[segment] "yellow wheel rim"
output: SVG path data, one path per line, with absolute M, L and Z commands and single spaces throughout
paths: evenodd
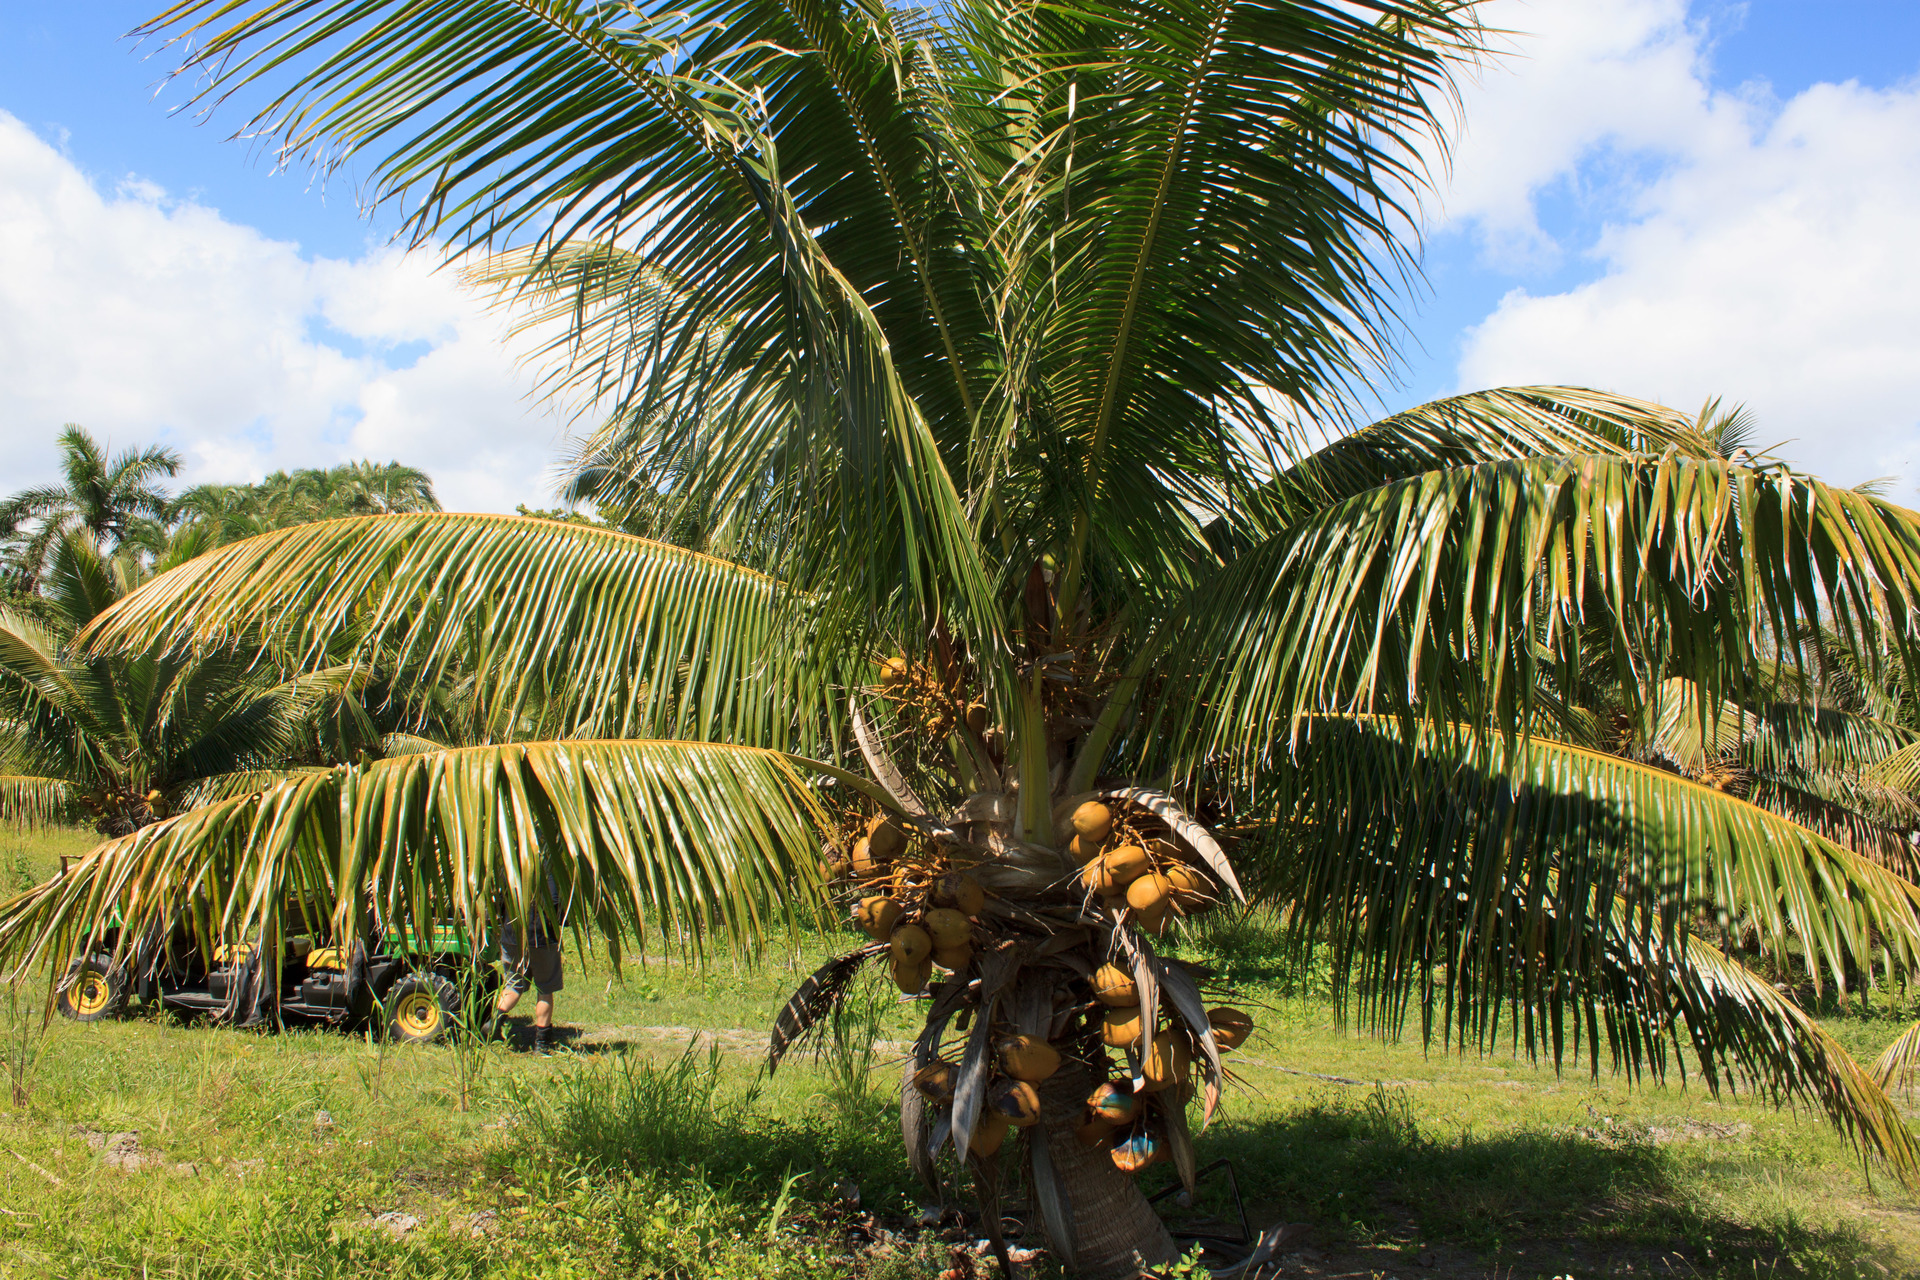
M 437 1032 L 443 1015 L 438 1002 L 429 992 L 416 991 L 405 994 L 395 1008 L 394 1018 L 399 1027 L 410 1036 L 428 1036 Z
M 72 990 L 72 1003 L 76 1013 L 85 1016 L 97 1014 L 106 1008 L 111 998 L 111 987 L 105 976 L 89 969 L 81 975 Z

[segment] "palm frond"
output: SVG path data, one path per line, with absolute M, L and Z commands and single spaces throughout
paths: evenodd
M 788 1051 L 800 1043 L 825 1019 L 829 1018 L 844 1000 L 848 986 L 866 962 L 887 949 L 887 944 L 876 942 L 853 952 L 829 960 L 810 974 L 776 1015 L 769 1045 L 767 1063 L 769 1074 L 775 1071 Z
M 1166 641 L 1188 660 L 1186 759 L 1221 753 L 1253 762 L 1270 756 L 1306 717 L 1326 711 L 1388 711 L 1515 732 L 1527 725 L 1544 674 L 1569 688 L 1591 656 L 1610 662 L 1627 697 L 1637 697 L 1656 673 L 1693 680 L 1705 708 L 1729 699 L 1752 705 L 1772 696 L 1755 659 L 1764 651 L 1798 655 L 1801 629 L 1835 636 L 1881 666 L 1920 667 L 1915 608 L 1920 592 L 1920 519 L 1903 508 L 1778 468 L 1754 469 L 1669 453 L 1659 457 L 1607 455 L 1511 461 L 1434 471 L 1382 485 L 1334 506 L 1242 555 L 1195 595 L 1191 615 Z
M 1691 928 L 1753 930 L 1771 954 L 1800 951 L 1815 984 L 1873 972 L 1881 946 L 1901 969 L 1920 960 L 1920 890 L 1849 849 L 1737 797 L 1640 762 L 1536 738 L 1511 746 L 1452 727 L 1423 729 L 1410 741 L 1397 718 L 1325 718 L 1313 720 L 1301 738 L 1292 767 L 1273 769 L 1261 800 L 1286 831 L 1265 865 L 1251 863 L 1268 894 L 1294 902 L 1301 935 L 1329 948 L 1338 984 L 1376 1025 L 1398 1027 L 1412 1004 L 1442 1019 L 1461 1042 L 1493 1036 L 1504 1009 L 1610 1001 L 1603 970 L 1609 939 L 1625 935 L 1674 949 Z M 1546 1029 L 1530 1021 L 1517 1029 L 1534 1048 Z
M 77 801 L 74 790 L 65 779 L 0 773 L 0 821 L 22 826 L 40 826 L 72 818 Z
M 1920 1070 L 1920 1022 L 1916 1022 L 1892 1042 L 1876 1059 L 1872 1069 L 1872 1076 L 1882 1089 L 1906 1091 L 1911 1089 Z
M 714 933 L 750 947 L 773 922 L 802 920 L 820 893 L 817 851 L 834 826 L 811 784 L 822 773 L 864 790 L 876 787 L 815 762 L 753 747 L 643 740 L 545 742 L 469 748 L 294 776 L 180 815 L 98 847 L 59 880 L 0 904 L 0 965 L 12 972 L 68 962 L 87 935 L 118 922 L 124 946 L 187 924 L 204 940 L 246 938 L 278 923 L 288 900 L 323 930 L 330 918 L 340 937 L 358 936 L 369 916 L 428 935 L 434 921 L 452 919 L 480 932 L 496 919 L 520 922 L 553 915 L 548 878 L 573 909 L 570 927 L 602 931 L 618 963 L 620 938 L 660 933 L 698 948 Z
M 303 524 L 229 545 L 177 568 L 115 605 L 80 640 L 96 653 L 152 648 L 210 650 L 267 635 L 302 665 L 341 665 L 328 649 L 340 636 L 357 637 L 369 660 L 378 655 L 429 684 L 456 670 L 471 672 L 498 722 L 511 724 L 536 697 L 567 708 L 565 733 L 627 733 L 782 744 L 796 731 L 794 709 L 817 700 L 821 679 L 790 627 L 802 605 L 767 576 L 708 556 L 599 528 L 514 517 L 413 512 Z

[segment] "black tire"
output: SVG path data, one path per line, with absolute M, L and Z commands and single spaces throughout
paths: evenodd
M 56 997 L 56 1007 L 63 1016 L 76 1022 L 94 1022 L 120 1016 L 128 1005 L 129 985 L 124 972 L 112 966 L 109 956 L 98 954 L 73 962 L 61 982 Z
M 384 1001 L 387 1031 L 390 1038 L 400 1043 L 429 1043 L 443 1041 L 451 1035 L 459 1019 L 461 1007 L 457 986 L 443 974 L 428 972 L 403 975 L 388 988 Z

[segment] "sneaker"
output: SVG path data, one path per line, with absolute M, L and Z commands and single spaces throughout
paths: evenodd
M 508 1014 L 496 1011 L 483 1022 L 480 1029 L 480 1036 L 483 1042 L 491 1042 L 505 1038 L 508 1025 Z
M 532 1050 L 535 1054 L 546 1056 L 551 1054 L 554 1048 L 553 1031 L 552 1027 L 534 1027 Z

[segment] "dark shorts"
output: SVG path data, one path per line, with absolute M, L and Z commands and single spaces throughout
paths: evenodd
M 531 987 L 536 988 L 542 996 L 563 990 L 562 948 L 559 943 L 535 939 L 522 951 L 520 931 L 510 927 L 501 934 L 501 949 L 508 987 L 518 993 L 524 993 Z

